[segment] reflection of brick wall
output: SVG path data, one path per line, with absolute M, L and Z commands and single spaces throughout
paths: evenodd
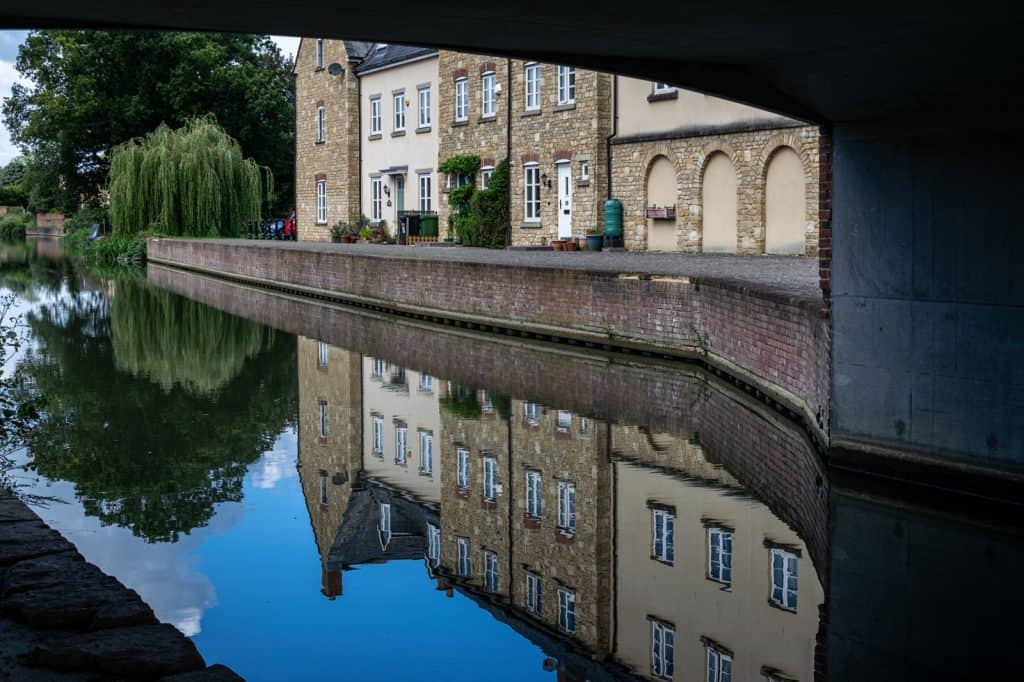
M 35 213 L 35 227 L 40 230 L 43 230 L 59 232 L 63 230 L 65 221 L 65 215 L 57 213 Z

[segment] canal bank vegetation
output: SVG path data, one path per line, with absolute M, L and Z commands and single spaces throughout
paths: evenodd
M 31 389 L 24 373 L 17 368 L 12 371 L 0 371 L 0 490 L 14 489 L 16 483 L 7 476 L 12 467 L 12 456 L 24 443 L 37 424 L 43 404 L 38 392 Z M 15 313 L 15 297 L 11 294 L 0 294 L 0 368 L 6 368 L 9 359 L 17 354 L 25 341 L 23 324 L 20 316 Z
M 20 208 L 14 208 L 0 218 L 0 239 L 11 240 L 24 238 L 27 230 L 33 226 L 33 218 L 31 214 Z

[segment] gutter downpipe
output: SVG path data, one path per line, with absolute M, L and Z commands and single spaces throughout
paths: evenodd
M 356 65 L 352 65 L 352 73 L 355 77 L 357 82 L 357 126 L 356 130 L 358 141 L 358 146 L 357 150 L 358 158 L 358 171 L 359 177 L 357 178 L 358 196 L 358 204 L 359 214 L 356 219 L 360 221 L 363 214 L 363 196 L 362 192 L 363 164 L 362 123 L 361 106 L 362 102 L 361 91 L 361 78 L 356 70 Z M 349 220 L 353 217 L 349 215 Z
M 508 182 L 506 187 L 508 211 L 506 231 L 506 248 L 510 248 L 512 244 L 511 186 L 511 174 L 512 108 L 512 62 L 511 58 L 507 58 L 507 89 L 508 93 L 506 99 L 506 158 Z
M 607 199 L 613 199 L 612 159 L 612 140 L 617 136 L 618 124 L 618 75 L 612 74 L 613 101 L 612 120 L 612 129 L 611 133 L 606 140 L 606 162 L 607 184 Z

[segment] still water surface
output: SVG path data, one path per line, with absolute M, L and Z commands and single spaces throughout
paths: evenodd
M 14 474 L 23 492 L 52 498 L 36 510 L 93 562 L 139 592 L 159 616 L 192 637 L 208 662 L 223 662 L 251 680 L 334 678 L 549 679 L 815 680 L 870 673 L 874 679 L 945 678 L 960 670 L 1012 670 L 1010 664 L 975 659 L 975 642 L 999 643 L 986 586 L 969 599 L 948 589 L 981 568 L 989 578 L 1012 580 L 1022 551 L 1016 526 L 943 515 L 885 494 L 831 483 L 820 457 L 800 428 L 728 384 L 683 365 L 644 365 L 427 329 L 159 269 L 111 276 L 77 272 L 53 244 L 2 247 L 0 288 L 16 293 L 32 339 L 18 361 L 50 404 Z M 1016 585 L 1002 590 L 1003 606 L 1020 603 Z M 165 288 L 218 304 L 220 310 Z

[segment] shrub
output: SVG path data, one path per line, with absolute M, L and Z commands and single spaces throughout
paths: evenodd
M 492 248 L 503 248 L 506 244 L 506 229 L 509 219 L 508 190 L 509 177 L 508 164 L 506 159 L 496 167 L 491 177 L 487 188 L 476 192 L 471 199 L 470 215 L 472 224 L 472 241 L 468 245 Z
M 7 239 L 15 239 L 24 237 L 26 230 L 33 225 L 33 219 L 30 213 L 20 210 L 15 210 L 3 216 L 0 220 L 0 238 Z

